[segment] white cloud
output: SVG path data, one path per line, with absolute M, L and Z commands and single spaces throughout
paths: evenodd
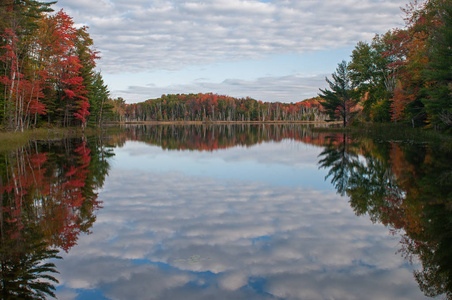
M 141 101 L 145 100 L 146 98 L 159 97 L 164 94 L 193 93 L 197 93 L 202 92 L 206 93 L 211 92 L 240 98 L 241 97 L 251 96 L 258 100 L 267 101 L 296 102 L 303 100 L 317 94 L 320 88 L 326 88 L 325 75 L 313 76 L 306 77 L 293 75 L 278 77 L 264 77 L 253 80 L 227 79 L 219 83 L 206 82 L 201 80 L 187 84 L 164 86 L 129 86 L 127 90 L 117 91 L 117 93 L 126 99 L 135 99 Z
M 342 56 L 338 49 L 351 49 L 359 40 L 369 40 L 377 33 L 383 33 L 392 28 L 403 26 L 400 8 L 407 0 L 340 0 L 318 1 L 283 0 L 264 1 L 250 0 L 216 0 L 210 1 L 192 0 L 188 1 L 170 0 L 123 0 L 81 1 L 59 0 L 55 8 L 64 8 L 74 19 L 76 23 L 90 26 L 89 30 L 102 57 L 98 64 L 104 75 L 114 97 L 122 96 L 128 102 L 137 102 L 171 93 L 211 92 L 238 97 L 250 97 L 266 101 L 296 102 L 317 95 L 318 89 L 325 86 L 323 73 L 333 73 L 337 63 L 348 57 L 350 53 Z M 161 75 L 164 70 L 174 72 L 174 77 L 194 66 L 211 66 L 218 63 L 240 64 L 233 73 L 227 72 L 221 77 L 225 69 L 210 70 L 202 75 L 206 80 L 198 81 L 198 70 L 191 74 L 184 73 L 185 79 L 166 77 L 163 84 Z M 323 58 L 315 60 L 321 71 L 306 70 L 295 63 L 297 58 L 324 50 Z M 294 55 L 293 66 L 274 66 L 269 61 L 273 57 L 283 56 Z M 326 69 L 321 67 L 329 60 L 328 55 L 338 59 Z M 265 67 L 257 69 L 246 63 L 256 60 Z M 142 74 L 143 78 L 136 80 L 138 76 L 130 76 L 126 74 Z M 269 75 L 277 68 L 285 71 Z
M 104 54 L 100 66 L 106 72 L 123 72 L 125 68 L 129 70 L 158 69 L 179 69 L 191 64 L 204 64 L 220 60 L 247 60 L 272 54 L 302 53 L 314 50 L 351 46 L 360 40 L 369 39 L 376 33 L 381 33 L 401 23 L 399 7 L 407 1 L 335 1 L 273 1 L 265 3 L 257 1 L 230 0 L 200 1 L 131 1 L 127 0 L 103 1 L 78 1 L 60 0 L 56 7 L 62 7 L 74 16 L 76 22 L 88 24 L 96 45 Z
M 224 276 L 219 279 L 219 283 L 222 288 L 226 290 L 230 290 L 234 291 L 239 289 L 247 284 L 248 280 L 247 276 L 243 273 L 235 273 L 231 274 L 228 274 Z

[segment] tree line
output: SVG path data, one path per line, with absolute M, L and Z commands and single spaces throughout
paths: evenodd
M 406 26 L 402 29 L 393 29 L 384 34 L 377 34 L 371 42 L 359 42 L 352 52 L 350 62 L 342 61 L 332 75 L 332 80 L 326 78 L 330 88 L 320 90 L 319 96 L 323 99 L 323 105 L 330 118 L 342 119 L 344 126 L 353 121 L 406 123 L 414 127 L 427 127 L 450 132 L 452 124 L 452 2 L 447 0 L 428 0 L 426 1 L 413 1 L 404 8 Z
M 33 0 L 3 0 L 0 4 L 0 129 L 20 130 L 47 125 L 54 126 L 75 126 L 100 125 L 104 120 L 127 121 L 321 121 L 328 119 L 342 120 L 344 127 L 351 122 L 391 122 L 408 124 L 414 127 L 429 127 L 439 130 L 452 131 L 452 72 L 452 2 L 445 0 L 412 1 L 404 10 L 406 25 L 403 29 L 393 29 L 384 34 L 377 34 L 371 42 L 359 42 L 352 52 L 350 62 L 342 61 L 328 81 L 329 88 L 320 90 L 319 97 L 298 103 L 267 103 L 249 98 L 236 98 L 211 94 L 163 95 L 159 98 L 133 104 L 126 104 L 123 98 L 110 99 L 108 88 L 95 68 L 99 53 L 95 50 L 87 27 L 76 27 L 72 18 L 63 11 L 53 12 L 51 6 L 56 3 Z
M 201 93 L 197 94 L 191 94 L 163 95 L 159 98 L 155 99 L 151 99 L 144 102 L 133 104 L 122 104 L 119 109 L 120 111 L 121 121 L 204 121 L 276 121 L 324 121 L 326 116 L 322 113 L 318 100 L 314 98 L 301 102 L 294 103 L 264 102 L 249 98 L 237 98 L 209 93 L 204 94 Z
M 93 47 L 93 41 L 88 32 L 88 27 L 76 27 L 72 18 L 62 10 L 55 13 L 51 7 L 57 1 L 45 2 L 33 0 L 2 0 L 0 6 L 0 122 L 1 128 L 11 130 L 20 131 L 45 124 L 61 126 L 80 126 L 84 129 L 88 123 L 99 124 L 111 111 L 113 106 L 108 99 L 109 91 L 100 73 L 95 71 L 96 61 L 99 57 L 98 52 Z

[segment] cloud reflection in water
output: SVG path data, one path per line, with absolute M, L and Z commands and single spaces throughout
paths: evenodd
M 99 213 L 91 235 L 81 237 L 78 244 L 58 265 L 60 276 L 59 298 L 86 290 L 94 290 L 109 299 L 141 299 L 145 294 L 148 299 L 254 299 L 273 298 L 296 299 L 424 299 L 413 278 L 410 267 L 396 254 L 398 238 L 390 236 L 385 226 L 372 224 L 367 217 L 356 217 L 345 198 L 328 189 L 323 191 L 303 187 L 301 179 L 299 185 L 272 185 L 265 181 L 224 178 L 187 174 L 180 170 L 146 172 L 122 168 L 118 160 L 98 197 L 104 201 L 104 207 Z M 228 157 L 237 164 L 237 159 L 259 161 L 251 156 L 245 147 L 231 152 L 236 158 Z M 252 151 L 262 151 L 266 157 L 276 156 L 281 147 L 260 145 Z M 189 156 L 212 155 L 207 153 L 166 152 L 166 155 Z M 142 165 L 152 168 L 146 155 L 141 155 Z M 305 161 L 315 166 L 315 154 Z M 222 152 L 221 155 L 225 160 L 228 152 Z

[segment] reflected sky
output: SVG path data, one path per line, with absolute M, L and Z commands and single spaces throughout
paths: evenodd
M 163 151 L 159 146 L 151 146 L 142 142 L 127 142 L 127 146 L 115 150 L 115 159 L 113 163 L 115 167 L 126 170 L 139 170 L 152 173 L 169 172 L 179 172 L 192 176 L 203 176 L 221 179 L 230 179 L 260 181 L 273 185 L 280 185 L 314 187 L 320 189 L 328 189 L 332 191 L 335 190 L 328 182 L 323 181 L 328 171 L 324 169 L 319 170 L 317 163 L 317 157 L 322 151 L 321 147 L 305 144 L 290 139 L 283 142 L 269 142 L 249 147 L 238 146 L 224 150 L 209 152 L 187 151 Z
M 366 216 L 356 217 L 349 205 L 346 197 L 338 196 L 329 182 L 324 182 L 326 171 L 318 169 L 317 160 L 322 148 L 286 140 L 280 143 L 264 143 L 247 148 L 239 147 L 213 152 L 170 151 L 138 142 L 127 142 L 124 147 L 115 149 L 116 156 L 99 197 L 103 204 L 90 235 L 81 236 L 77 245 L 57 263 L 60 283 L 56 292 L 59 299 L 144 299 L 195 299 L 424 299 L 412 275 L 412 268 L 397 252 L 400 237 L 391 235 L 383 225 L 371 223 Z

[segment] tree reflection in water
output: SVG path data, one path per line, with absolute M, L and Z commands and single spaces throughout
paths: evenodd
M 249 146 L 266 141 L 279 141 L 283 139 L 290 139 L 326 147 L 319 158 L 318 166 L 330 170 L 327 176 L 339 194 L 348 196 L 350 204 L 356 215 L 368 215 L 373 222 L 379 222 L 387 226 L 392 233 L 402 235 L 400 252 L 409 260 L 419 259 L 422 264 L 422 270 L 416 271 L 414 275 L 422 291 L 428 296 L 445 295 L 452 300 L 452 257 L 449 252 L 452 247 L 452 155 L 444 145 L 428 145 L 411 141 L 399 142 L 385 141 L 380 137 L 374 139 L 370 138 L 352 137 L 346 134 L 334 134 L 312 131 L 307 127 L 296 125 L 243 125 L 233 126 L 228 124 L 215 126 L 125 126 L 125 134 L 116 143 L 121 144 L 128 139 L 141 141 L 170 150 L 185 150 L 212 151 L 237 146 Z
M 422 264 L 422 269 L 413 273 L 421 289 L 428 296 L 444 295 L 452 299 L 452 261 L 450 253 L 452 246 L 452 156 L 444 148 L 417 144 L 356 138 L 343 134 L 312 132 L 309 128 L 297 125 L 217 125 L 213 126 L 129 126 L 109 140 L 112 145 L 121 146 L 128 140 L 136 140 L 171 150 L 212 151 L 238 146 L 249 146 L 266 141 L 294 140 L 325 147 L 319 158 L 319 167 L 329 169 L 328 177 L 340 195 L 348 196 L 350 204 L 357 215 L 368 215 L 373 222 L 384 223 L 393 233 L 402 235 L 400 252 L 408 259 L 419 259 Z M 80 233 L 88 233 L 96 219 L 94 212 L 101 207 L 95 191 L 103 186 L 109 170 L 109 159 L 113 154 L 111 148 L 105 147 L 104 142 L 96 138 L 80 138 L 75 140 L 63 140 L 56 142 L 34 143 L 10 153 L 0 154 L 0 236 L 1 292 L 4 299 L 41 299 L 53 295 L 56 269 L 54 264 L 48 262 L 50 258 L 57 258 L 59 249 L 67 251 L 76 244 Z
M 413 273 L 424 295 L 432 297 L 444 294 L 448 299 L 452 298 L 452 259 L 451 255 L 452 243 L 452 157 L 450 152 L 443 151 L 444 147 L 438 146 L 427 146 L 422 144 L 387 142 L 376 142 L 370 139 L 355 139 L 342 134 L 331 137 L 320 156 L 319 167 L 329 169 L 328 176 L 339 194 L 348 196 L 351 206 L 357 215 L 367 214 L 373 222 L 381 222 L 394 232 L 402 235 L 400 252 L 409 260 L 416 258 L 420 260 L 423 269 Z
M 55 266 L 49 259 L 58 257 L 59 249 L 67 251 L 76 244 L 79 235 L 89 231 L 96 219 L 94 212 L 101 207 L 95 190 L 102 186 L 108 172 L 108 158 L 113 155 L 111 151 L 104 148 L 100 142 L 95 140 L 88 143 L 85 137 L 73 140 L 63 140 L 56 142 L 39 143 L 35 142 L 11 152 L 0 155 L 0 263 L 1 267 L 0 288 L 3 299 L 44 299 L 48 296 L 54 296 L 54 283 L 58 282 L 52 274 L 57 273 Z
M 440 146 L 428 146 L 424 144 L 402 143 L 352 137 L 345 134 L 332 134 L 312 131 L 305 127 L 297 125 L 261 125 L 175 126 L 126 126 L 124 135 L 117 140 L 118 145 L 128 139 L 141 141 L 170 150 L 185 150 L 212 151 L 237 146 L 249 146 L 266 141 L 279 141 L 283 139 L 292 139 L 306 143 L 326 146 L 319 158 L 319 166 L 330 170 L 328 176 L 339 194 L 348 196 L 351 206 L 357 215 L 368 215 L 373 222 L 380 222 L 386 225 L 394 234 L 398 233 L 402 236 L 400 252 L 408 259 L 419 258 L 423 266 L 421 271 L 416 271 L 414 275 L 422 291 L 428 296 L 445 295 L 452 299 L 452 258 L 450 254 L 452 247 L 452 155 Z

